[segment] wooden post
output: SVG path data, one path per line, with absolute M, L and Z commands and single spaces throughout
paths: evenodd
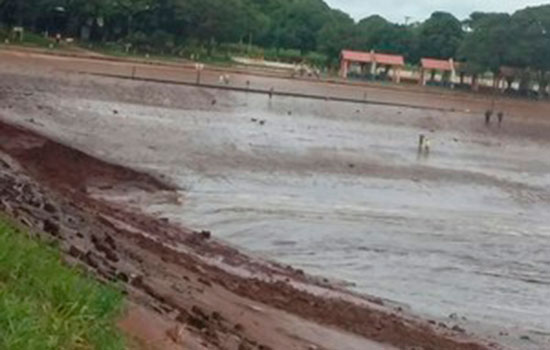
M 451 86 L 455 87 L 454 86 L 454 83 L 456 78 L 456 74 L 455 63 L 453 58 L 450 58 L 449 60 L 451 71 L 451 75 L 450 80 Z
M 345 59 L 342 56 L 341 60 L 340 75 L 340 76 L 345 79 L 346 79 L 348 74 L 348 70 L 349 62 Z
M 395 71 L 394 71 L 396 75 L 396 82 L 398 85 L 401 81 L 401 67 L 397 67 Z
M 476 92 L 479 91 L 479 78 L 477 74 L 472 77 L 472 90 Z
M 198 62 L 195 66 L 196 72 L 197 72 L 196 83 L 198 85 L 200 85 L 201 81 L 201 73 L 204 68 L 204 65 L 199 63 Z
M 377 65 L 375 51 L 373 50 L 372 49 L 370 53 L 371 55 L 371 74 L 373 77 L 373 79 L 376 75 Z

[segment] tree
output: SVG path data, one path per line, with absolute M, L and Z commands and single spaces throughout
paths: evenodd
M 179 27 L 185 30 L 185 34 L 198 39 L 210 47 L 213 42 L 236 42 L 246 37 L 250 37 L 257 33 L 263 26 L 266 20 L 264 16 L 250 3 L 239 0 L 211 0 L 207 1 L 201 0 L 181 0 L 176 4 L 175 13 L 175 17 Z
M 361 20 L 356 26 L 354 32 L 353 37 L 350 41 L 353 49 L 368 51 L 372 50 L 384 52 L 388 53 L 401 54 L 409 58 L 413 58 L 416 51 L 416 45 L 413 26 L 398 25 L 390 22 L 378 15 L 374 15 Z
M 332 10 L 330 14 L 329 19 L 319 31 L 317 34 L 317 50 L 325 54 L 329 59 L 329 64 L 334 64 L 336 59 L 338 59 L 340 52 L 351 44 L 351 40 L 354 33 L 354 26 L 355 24 L 353 20 L 349 15 L 337 10 Z
M 355 33 L 353 43 L 354 48 L 362 50 L 385 49 L 390 45 L 387 40 L 393 30 L 393 24 L 392 24 L 382 17 L 378 15 L 373 15 L 358 22 Z
M 546 5 L 525 9 L 517 12 L 512 16 L 509 30 L 513 33 L 514 41 L 511 47 L 511 52 L 509 58 L 511 63 L 520 67 L 529 67 L 532 74 L 538 83 L 540 94 L 544 93 L 549 83 L 550 61 L 550 6 Z
M 271 26 L 265 44 L 279 48 L 283 47 L 286 48 L 299 49 L 303 53 L 317 49 L 317 34 L 330 19 L 330 9 L 323 0 L 279 0 L 278 2 L 270 1 L 261 8 L 272 8 L 273 12 L 268 14 L 271 18 Z
M 512 48 L 514 41 L 513 34 L 510 30 L 511 19 L 509 14 L 486 14 L 474 13 L 468 22 L 470 32 L 466 36 L 461 45 L 458 51 L 458 55 L 459 59 L 466 61 L 471 73 L 482 73 L 488 71 L 497 74 L 501 66 L 508 63 L 512 60 L 513 54 Z
M 418 45 L 420 54 L 424 57 L 428 57 L 444 59 L 454 58 L 463 38 L 463 34 L 462 23 L 451 14 L 444 12 L 434 12 L 429 19 L 420 25 L 418 36 Z
M 154 10 L 155 2 L 152 0 L 117 0 L 112 2 L 112 6 L 113 12 L 111 17 L 114 25 L 126 28 L 126 35 L 132 35 L 134 28 L 135 22 L 138 16 Z

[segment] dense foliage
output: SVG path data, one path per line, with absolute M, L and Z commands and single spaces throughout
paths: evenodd
M 132 43 L 134 50 L 154 52 L 179 53 L 191 47 L 201 48 L 207 54 L 222 44 L 237 44 L 249 48 L 262 48 L 262 53 L 279 52 L 298 59 L 314 52 L 327 63 L 336 64 L 341 48 L 401 53 L 412 63 L 417 63 L 421 57 L 450 58 L 466 61 L 471 72 L 497 71 L 501 65 L 526 68 L 533 74 L 538 74 L 542 83 L 550 69 L 550 5 L 524 9 L 512 15 L 499 13 L 474 13 L 463 23 L 449 13 L 436 12 L 424 22 L 405 25 L 392 23 L 379 16 L 372 16 L 356 22 L 347 14 L 331 8 L 322 0 L 0 0 L 0 22 L 7 26 L 22 25 L 37 32 L 62 33 L 67 36 L 84 37 L 88 40 L 98 42 Z

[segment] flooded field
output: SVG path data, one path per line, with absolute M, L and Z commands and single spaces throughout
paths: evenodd
M 530 116 L 507 116 L 500 128 L 495 121 L 487 128 L 481 114 L 398 108 L 266 96 L 100 78 L 60 81 L 15 77 L 12 86 L 4 87 L 0 111 L 2 118 L 25 125 L 101 158 L 164 176 L 181 188 L 182 205 L 136 198 L 136 203 L 150 212 L 193 228 L 213 230 L 213 235 L 262 258 L 288 263 L 307 272 L 347 282 L 351 289 L 409 305 L 414 312 L 441 318 L 453 315 L 501 328 L 527 330 L 538 333 L 550 333 L 550 260 L 547 255 L 550 244 L 550 155 L 548 149 L 549 122 Z M 429 155 L 417 155 L 418 134 L 426 134 L 432 142 Z

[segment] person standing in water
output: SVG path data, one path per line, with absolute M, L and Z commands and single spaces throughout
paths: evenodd
M 491 110 L 487 110 L 485 113 L 485 124 L 488 125 L 490 124 L 491 116 L 493 115 L 493 111 Z
M 423 134 L 421 134 L 420 136 L 419 134 L 418 154 L 419 158 L 421 156 L 425 156 L 425 157 L 429 155 L 431 144 L 430 140 Z
M 503 120 L 504 114 L 501 110 L 497 115 L 498 121 L 499 126 L 501 126 Z

